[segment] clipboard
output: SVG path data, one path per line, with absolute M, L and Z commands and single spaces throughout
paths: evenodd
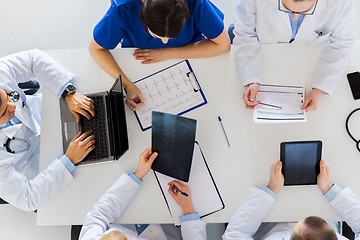
M 134 82 L 134 83 L 139 89 L 144 97 L 145 101 L 143 105 L 137 108 L 134 112 L 141 129 L 145 131 L 151 128 L 151 112 L 156 111 L 180 115 L 184 114 L 206 104 L 207 102 L 204 93 L 188 60 L 184 60 L 157 72 L 139 80 Z
M 225 208 L 225 206 L 215 182 L 215 181 L 206 162 L 205 158 L 197 141 L 195 141 L 194 152 L 192 164 L 192 168 L 190 174 L 190 179 L 188 183 L 185 182 L 183 183 L 189 186 L 191 190 L 192 200 L 194 206 L 194 210 L 199 213 L 201 219 L 202 218 L 217 212 Z M 154 171 L 154 174 L 161 190 L 170 213 L 176 227 L 181 225 L 179 218 L 179 216 L 183 215 L 181 207 L 178 205 L 168 192 L 168 187 L 167 183 L 175 179 Z

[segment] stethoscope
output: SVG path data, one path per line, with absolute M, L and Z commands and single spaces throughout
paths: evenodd
M 12 138 L 8 138 L 6 142 L 3 146 L 6 148 L 7 152 L 12 153 L 12 154 L 24 152 L 29 150 L 30 148 L 30 143 L 24 139 L 13 137 Z M 15 151 L 11 149 L 10 145 L 12 141 L 16 141 L 15 140 L 25 143 L 26 143 L 26 147 L 23 149 Z M 8 93 L 9 98 L 15 103 L 16 101 L 17 103 L 20 98 L 20 94 L 16 91 L 11 91 L 13 92 Z
M 346 120 L 346 130 L 348 134 L 351 138 L 354 142 L 355 140 L 356 146 L 358 151 L 360 152 L 360 139 L 358 140 L 352 135 L 349 129 L 348 123 L 351 116 L 356 112 L 360 110 L 360 108 L 356 108 L 358 109 L 353 110 L 348 116 Z

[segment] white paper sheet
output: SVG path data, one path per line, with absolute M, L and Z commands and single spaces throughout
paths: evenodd
M 140 90 L 145 100 L 143 105 L 137 108 L 135 112 L 138 118 L 143 130 L 151 127 L 151 111 L 157 111 L 174 114 L 180 114 L 198 106 L 206 103 L 206 99 L 202 95 L 201 90 L 195 78 L 194 74 L 189 67 L 186 60 L 145 78 L 134 83 Z
M 282 108 L 279 108 L 259 104 L 255 107 L 253 120 L 257 123 L 274 123 L 297 122 L 307 122 L 305 111 L 301 109 L 305 96 L 305 88 L 302 86 L 295 86 L 275 85 L 263 84 L 259 86 L 259 91 L 257 95 L 256 100 L 264 103 L 280 107 Z
M 206 166 L 204 158 L 203 158 L 198 144 L 195 144 L 192 165 L 190 175 L 189 182 L 181 182 L 189 186 L 191 190 L 192 200 L 195 211 L 199 213 L 200 217 L 206 215 L 222 209 L 223 208 L 223 204 L 219 195 L 216 189 L 216 187 Z M 160 173 L 155 172 L 167 202 L 175 225 L 181 225 L 179 218 L 183 213 L 181 208 L 172 197 L 168 192 L 169 187 L 167 184 L 175 179 Z

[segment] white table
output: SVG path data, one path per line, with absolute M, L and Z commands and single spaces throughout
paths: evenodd
M 256 125 L 253 120 L 253 111 L 245 109 L 242 99 L 243 88 L 237 73 L 232 53 L 210 58 L 189 60 L 192 66 L 209 103 L 184 115 L 198 119 L 197 138 L 225 204 L 225 209 L 204 219 L 208 222 L 228 222 L 232 215 L 246 195 L 250 186 L 260 186 L 268 183 L 270 165 L 279 159 L 280 143 L 284 141 L 307 140 L 323 140 L 323 157 L 332 168 L 332 179 L 340 185 L 349 187 L 360 197 L 360 155 L 351 139 L 347 136 L 344 125 L 347 115 L 355 108 L 360 106 L 360 101 L 353 101 L 345 74 L 334 95 L 321 97 L 318 110 L 307 114 L 308 122 L 270 125 Z M 132 112 L 126 108 L 130 149 L 119 161 L 89 166 L 77 167 L 73 173 L 74 181 L 45 205 L 38 209 L 37 225 L 59 225 L 82 224 L 86 214 L 100 197 L 121 174 L 136 169 L 139 155 L 151 142 L 151 130 L 142 132 Z M 319 51 L 319 46 L 279 44 L 263 46 L 264 61 L 263 72 L 264 80 L 276 82 L 306 82 L 306 86 L 310 90 Z M 339 219 L 316 186 L 284 187 L 264 221 L 296 221 L 310 215 L 318 215 L 330 220 Z M 119 220 L 120 223 L 171 223 L 171 218 L 160 190 L 152 172 L 145 178 L 140 190 Z M 62 65 L 77 75 L 75 84 L 80 92 L 90 92 L 109 89 L 114 81 L 101 70 L 91 58 L 87 50 L 52 50 L 46 51 Z M 58 97 L 47 89 L 43 89 L 43 104 L 40 166 L 43 170 L 54 158 L 62 155 L 62 149 Z M 118 63 L 131 80 L 139 79 L 179 61 L 174 60 L 148 65 L 142 65 L 131 57 L 132 49 L 122 49 L 113 51 Z M 360 70 L 360 42 L 357 42 L 349 64 L 348 71 Z M 231 144 L 229 148 L 217 118 L 218 114 L 222 117 L 224 126 Z M 353 131 L 360 139 L 360 130 L 358 125 Z M 351 123 L 358 122 L 360 117 L 356 115 Z

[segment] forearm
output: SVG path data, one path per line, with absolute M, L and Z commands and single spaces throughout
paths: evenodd
M 44 170 L 40 172 L 37 176 L 30 180 L 28 180 L 26 176 L 16 171 L 12 166 L 8 166 L 7 171 L 3 171 L 0 183 L 0 196 L 16 207 L 26 211 L 33 211 L 43 204 L 50 200 L 52 198 L 72 181 L 73 177 L 63 164 L 59 160 L 55 160 Z M 4 169 L 4 166 L 0 166 L 1 169 Z M 8 176 L 4 176 L 6 172 Z
M 261 189 L 251 188 L 250 192 L 246 199 L 242 203 L 231 219 L 223 236 L 221 237 L 225 240 L 238 239 L 251 239 L 259 227 L 266 215 L 271 206 L 274 201 L 273 197 Z
M 221 42 L 223 43 L 217 43 L 209 39 L 205 39 L 198 42 L 190 44 L 180 47 L 169 48 L 169 52 L 170 56 L 169 58 L 200 58 L 216 56 L 230 51 L 230 43 L 226 39 Z M 224 33 L 220 34 L 223 35 Z
M 110 51 L 107 49 L 102 48 L 98 46 L 96 42 L 92 38 L 92 40 L 89 47 L 89 51 L 91 55 L 98 65 L 107 73 L 113 78 L 115 79 L 120 75 L 121 75 L 123 86 L 126 88 L 130 82 L 130 81 L 117 63 Z

